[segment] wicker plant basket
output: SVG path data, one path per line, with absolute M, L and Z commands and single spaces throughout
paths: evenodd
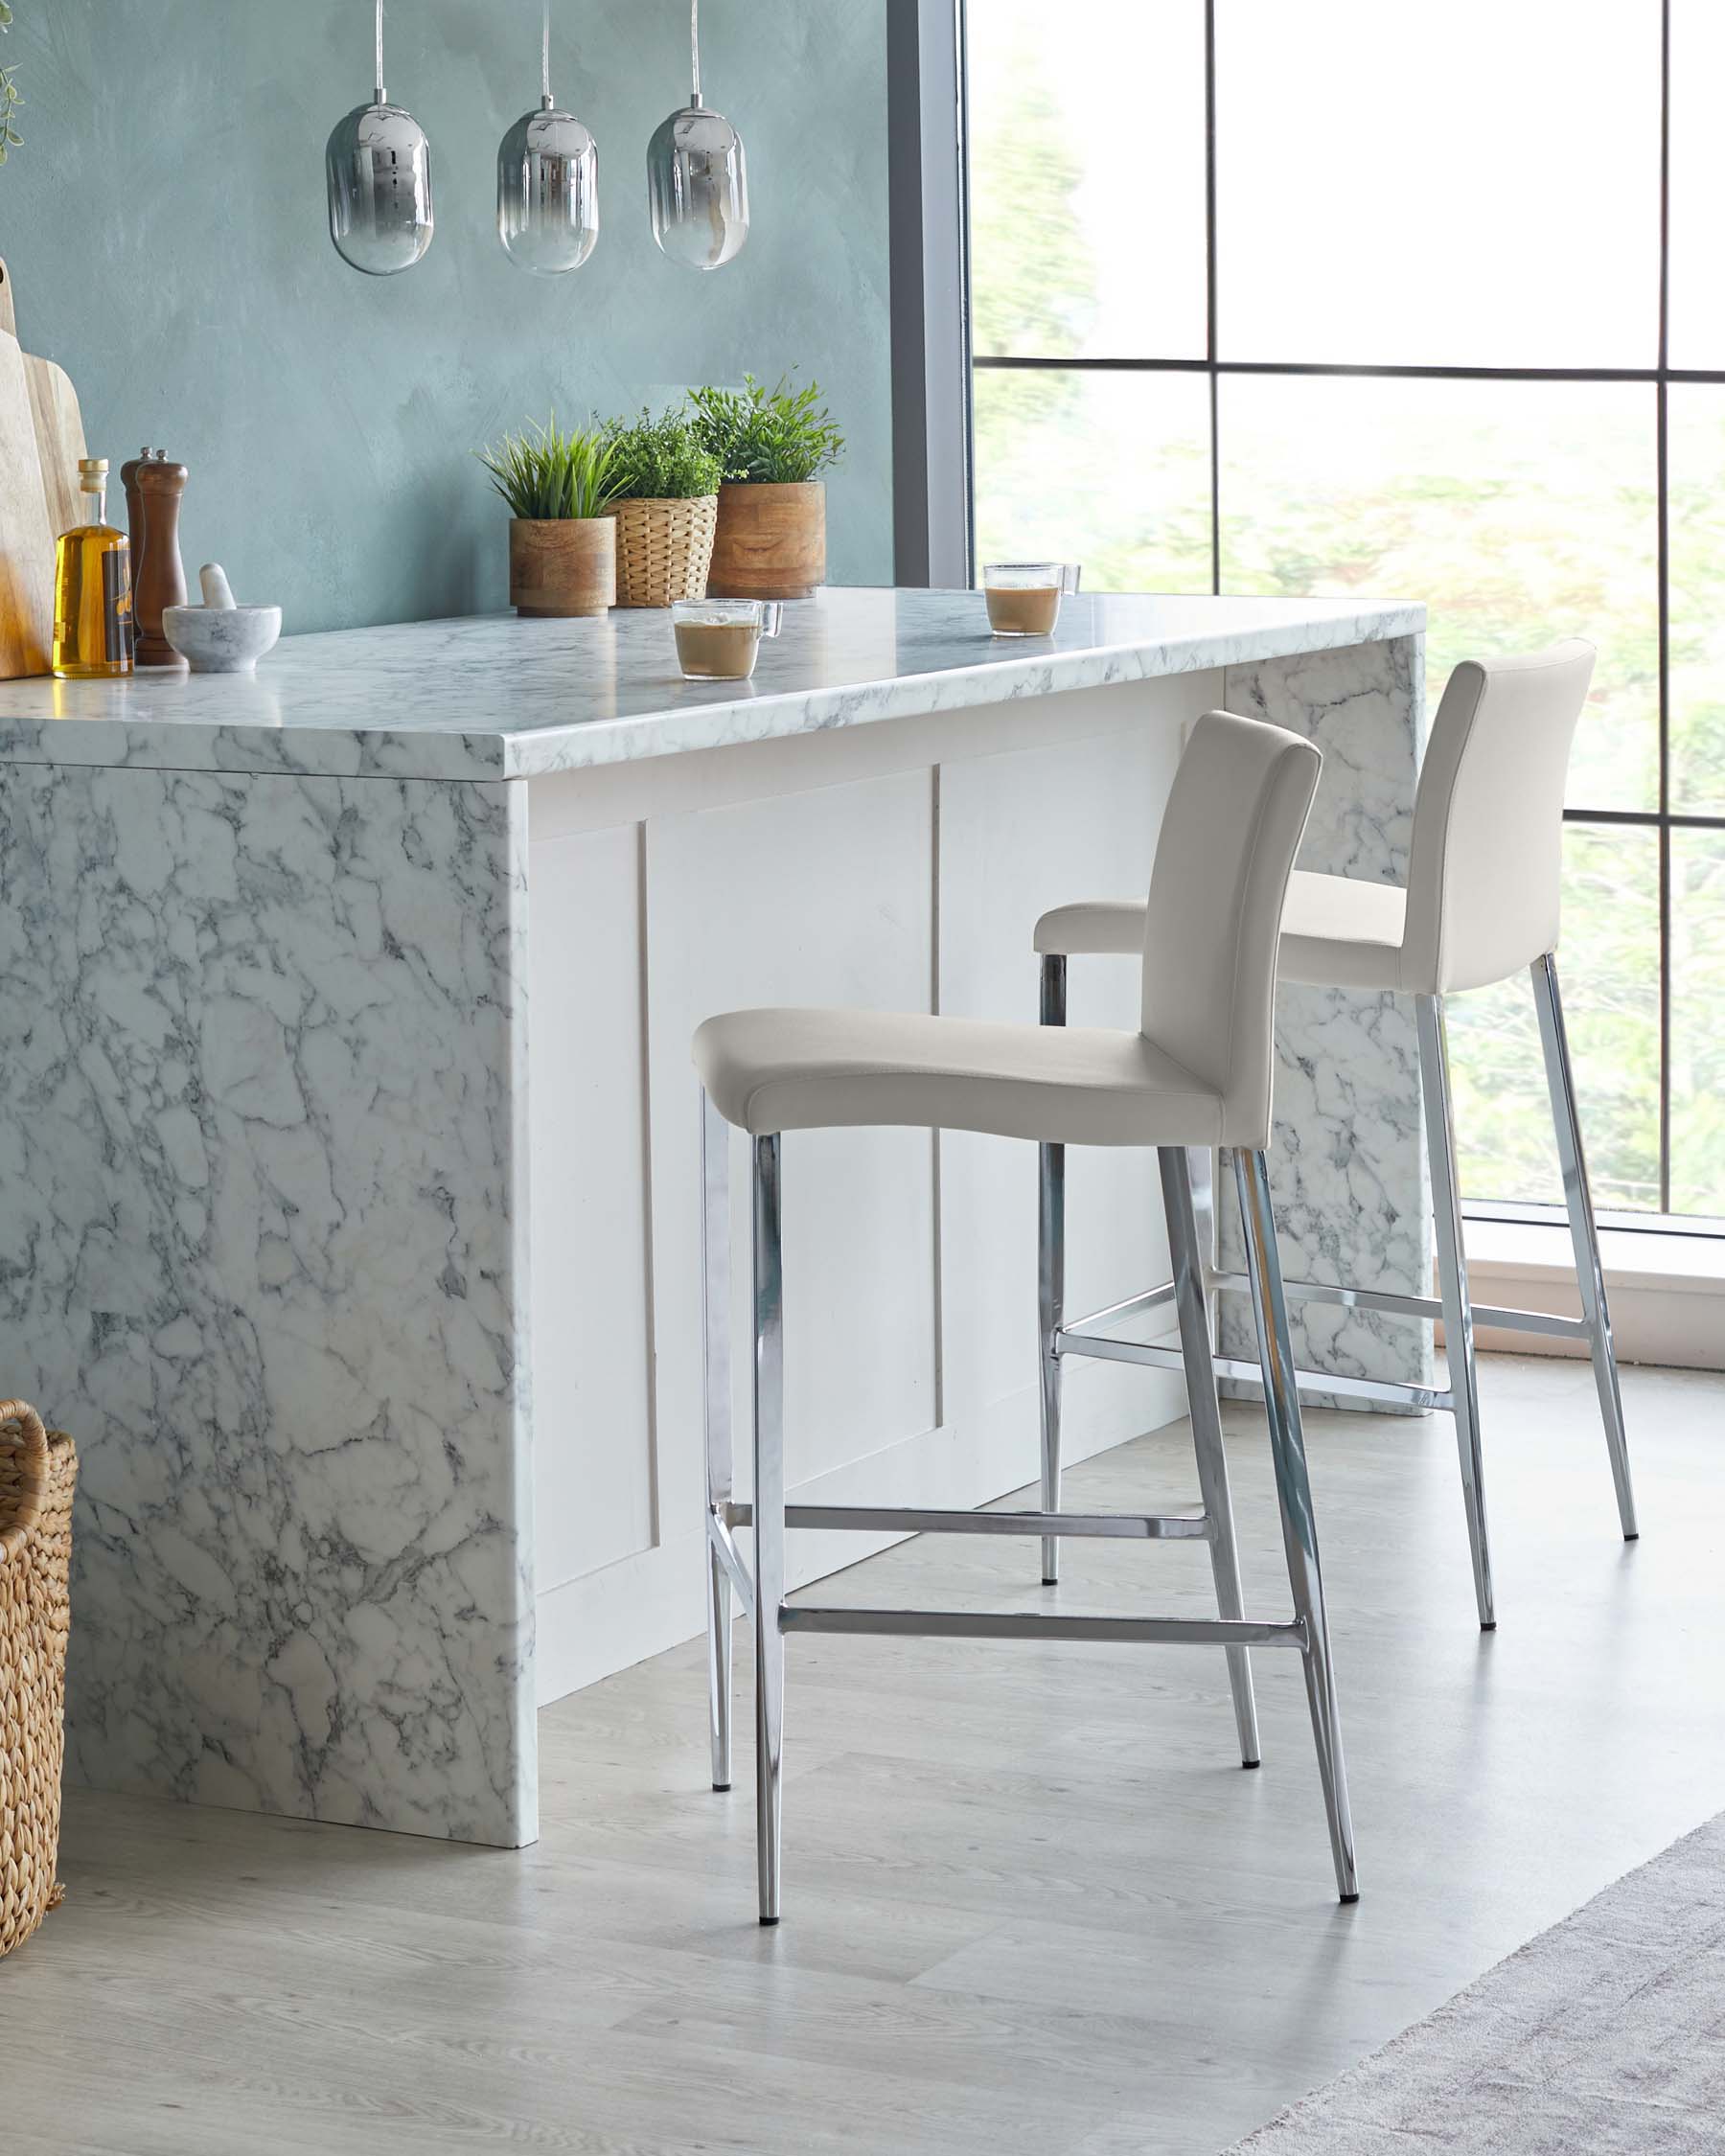
M 57 1876 L 63 1741 L 63 1711 L 72 1502 L 78 1463 L 73 1440 L 62 1433 L 48 1434 L 35 1411 L 20 1401 L 0 1402 L 0 1959 L 24 1942 L 61 1897 Z
M 690 499 L 631 499 L 619 502 L 614 510 L 617 531 L 616 564 L 617 605 L 622 608 L 664 608 L 678 600 L 704 598 L 717 521 L 717 493 Z

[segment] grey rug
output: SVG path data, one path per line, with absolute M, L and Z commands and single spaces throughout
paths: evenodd
M 1718 2156 L 1725 2151 L 1725 1814 L 1615 1884 L 1373 2055 L 1235 2145 L 1252 2156 Z

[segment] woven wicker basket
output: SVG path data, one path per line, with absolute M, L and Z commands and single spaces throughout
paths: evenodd
M 26 1941 L 62 1895 L 57 1880 L 63 1736 L 63 1710 L 72 1502 L 78 1462 L 73 1441 L 62 1433 L 48 1434 L 34 1408 L 12 1401 L 0 1403 L 0 1958 Z
M 619 502 L 614 509 L 617 529 L 616 566 L 617 605 L 622 608 L 664 608 L 678 600 L 704 598 L 717 521 L 718 495 L 686 499 L 631 499 Z

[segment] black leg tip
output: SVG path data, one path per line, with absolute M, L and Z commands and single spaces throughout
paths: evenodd
M 1357 1904 L 1360 1898 L 1358 1891 L 1353 1892 L 1341 1894 L 1339 1898 L 1342 1905 L 1346 1906 Z
M 1261 1765 L 1260 1759 L 1256 1758 L 1241 1760 L 1242 1771 L 1251 1771 L 1257 1770 Z
M 711 1785 L 715 1793 L 728 1793 L 733 1785 L 729 1782 L 720 1782 L 716 1781 Z
M 1639 1529 L 1625 1533 L 1622 1538 L 1625 1543 L 1633 1543 L 1641 1540 Z
M 1058 1586 L 1059 1582 L 1057 1577 L 1051 1577 L 1047 1575 L 1044 1575 L 1041 1584 L 1046 1587 Z
M 1482 1633 L 1494 1633 L 1498 1627 L 1497 1620 L 1493 1618 L 1488 1620 L 1483 1620 L 1480 1627 Z
M 759 1923 L 762 1928 L 774 1928 L 781 1922 L 778 1916 L 768 1916 L 764 1915 L 759 1918 Z

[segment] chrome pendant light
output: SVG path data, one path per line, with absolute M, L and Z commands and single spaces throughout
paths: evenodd
M 508 130 L 498 149 L 497 219 L 500 242 L 516 265 L 538 276 L 558 276 L 582 265 L 592 252 L 598 234 L 597 150 L 589 130 L 575 115 L 555 108 L 550 80 L 550 0 L 543 0 L 540 110 L 524 115 Z
M 341 257 L 358 271 L 373 276 L 391 276 L 419 263 L 430 245 L 434 228 L 428 144 L 423 129 L 406 110 L 388 102 L 383 82 L 382 0 L 375 0 L 376 93 L 374 102 L 351 111 L 332 131 L 325 153 L 331 237 Z
M 721 115 L 704 107 L 702 97 L 699 34 L 699 0 L 691 0 L 692 96 L 688 105 L 668 117 L 655 133 L 648 151 L 649 196 L 654 237 L 660 249 L 672 260 L 697 270 L 712 270 L 735 259 L 748 238 L 749 218 L 744 145 L 734 126 Z

